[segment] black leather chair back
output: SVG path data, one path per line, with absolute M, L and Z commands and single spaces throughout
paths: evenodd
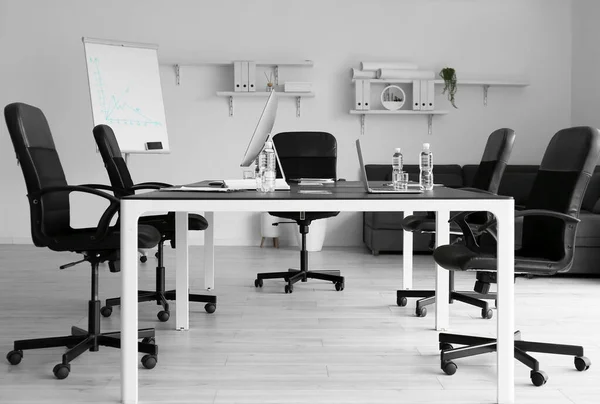
M 562 130 L 555 134 L 546 150 L 526 204 L 526 210 L 535 209 L 544 209 L 578 217 L 584 195 L 600 154 L 600 134 L 597 128 L 585 127 L 575 127 Z M 523 224 L 522 247 L 516 252 L 517 256 L 548 259 L 557 262 L 561 272 L 568 271 L 572 263 L 576 229 L 576 225 L 566 225 L 562 219 L 543 216 L 525 216 Z
M 10 136 L 25 179 L 30 206 L 32 240 L 36 246 L 43 247 L 48 245 L 48 239 L 55 235 L 71 231 L 69 192 L 56 192 L 45 195 L 41 198 L 35 194 L 47 187 L 62 186 L 68 185 L 65 176 L 52 136 L 47 120 L 42 111 L 36 107 L 22 103 L 13 103 L 6 106 L 4 110 L 5 118 Z
M 113 131 L 111 127 L 106 125 L 101 124 L 94 127 L 93 132 L 94 137 L 109 177 L 109 181 L 114 189 L 115 196 L 119 198 L 134 194 L 131 188 L 134 184 L 124 158 L 123 157 L 119 146 Z
M 337 179 L 336 162 L 337 164 L 337 143 L 335 138 L 332 134 L 324 132 L 283 132 L 277 134 L 272 138 L 287 179 L 310 178 L 330 178 Z M 278 175 L 280 178 L 280 172 L 278 166 Z
M 488 138 L 481 161 L 473 178 L 472 187 L 488 191 L 497 194 L 502 177 L 512 151 L 515 138 L 515 134 L 512 129 L 504 128 L 493 131 Z

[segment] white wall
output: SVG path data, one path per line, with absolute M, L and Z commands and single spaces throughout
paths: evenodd
M 511 163 L 538 163 L 550 135 L 570 124 L 571 72 L 571 2 L 567 0 L 510 0 L 500 1 L 448 0 L 371 0 L 367 1 L 281 0 L 162 1 L 154 0 L 116 1 L 63 0 L 59 1 L 0 0 L 0 106 L 19 100 L 39 106 L 47 114 L 69 183 L 108 182 L 91 134 L 92 124 L 81 36 L 159 44 L 159 56 L 163 61 L 257 59 L 313 59 L 316 65 L 289 79 L 304 78 L 314 82 L 317 97 L 303 101 L 301 118 L 296 118 L 293 99 L 281 101 L 275 130 L 326 130 L 336 135 L 339 144 L 338 172 L 341 177 L 358 180 L 358 164 L 353 142 L 360 134 L 359 118 L 348 114 L 353 105 L 353 92 L 348 71 L 364 60 L 407 60 L 437 71 L 444 66 L 456 67 L 459 77 L 526 77 L 531 82 L 530 88 L 491 89 L 488 108 L 483 106 L 481 88 L 461 87 L 457 95 L 458 110 L 454 110 L 441 94 L 436 98 L 437 108 L 452 109 L 451 114 L 434 119 L 434 136 L 427 136 L 426 117 L 367 117 L 367 132 L 363 139 L 368 163 L 389 163 L 393 147 L 402 146 L 406 163 L 414 163 L 422 141 L 431 142 L 436 163 L 478 163 L 488 133 L 499 127 L 513 127 L 518 135 Z M 176 87 L 172 67 L 164 65 L 161 74 L 172 154 L 164 156 L 133 155 L 130 166 L 136 182 L 151 180 L 184 183 L 206 178 L 239 177 L 239 162 L 263 104 L 257 99 L 236 100 L 235 118 L 228 117 L 227 99 L 215 97 L 215 91 L 230 88 L 232 70 L 212 67 L 185 68 L 182 72 L 182 85 Z M 21 242 L 29 239 L 29 220 L 23 179 L 15 160 L 4 122 L 0 126 L 0 169 L 3 189 L 0 198 L 0 242 Z M 243 245 L 259 243 L 258 215 L 217 215 L 220 225 L 215 231 L 219 244 Z M 362 237 L 362 214 L 342 214 L 330 221 L 326 245 L 360 245 Z M 101 205 L 77 199 L 73 220 L 76 225 L 94 224 L 93 214 Z
M 598 47 L 599 32 L 598 27 L 598 20 L 600 16 L 600 3 L 596 0 L 574 0 L 573 5 L 573 24 L 572 47 L 573 60 L 572 75 L 572 125 L 582 125 L 600 127 L 600 51 Z

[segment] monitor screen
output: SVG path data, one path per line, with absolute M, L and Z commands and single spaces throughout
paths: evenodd
M 253 134 L 248 145 L 241 164 L 242 167 L 249 167 L 255 160 L 261 151 L 271 132 L 274 125 L 278 103 L 278 98 L 274 90 L 272 91 L 269 96 L 266 103 Z

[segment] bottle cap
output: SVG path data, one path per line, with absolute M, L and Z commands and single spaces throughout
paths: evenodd
M 423 149 L 428 149 L 430 148 L 430 144 L 428 143 L 423 143 Z
M 264 148 L 267 149 L 267 148 L 271 149 L 273 148 L 273 144 L 272 141 L 266 141 L 265 144 Z
M 395 148 L 395 152 L 398 153 L 402 152 L 401 151 L 401 148 Z

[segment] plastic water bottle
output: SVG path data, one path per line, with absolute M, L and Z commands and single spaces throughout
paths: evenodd
M 425 190 L 432 190 L 434 182 L 433 175 L 433 159 L 432 154 L 429 143 L 424 143 L 423 148 L 420 154 L 420 158 L 419 162 L 420 166 L 420 179 L 419 177 L 421 187 Z
M 266 156 L 264 152 L 264 150 L 262 150 L 257 157 L 255 161 L 255 172 L 256 190 L 258 191 L 262 191 L 262 177 L 266 163 Z
M 267 141 L 264 148 L 265 162 L 264 170 L 262 174 L 262 192 L 273 192 L 275 189 L 276 170 L 275 155 L 273 148 L 273 145 L 271 141 Z
M 395 148 L 395 151 L 393 155 L 392 162 L 392 180 L 394 189 L 401 189 L 401 175 L 403 168 L 403 157 L 401 152 L 401 148 Z

